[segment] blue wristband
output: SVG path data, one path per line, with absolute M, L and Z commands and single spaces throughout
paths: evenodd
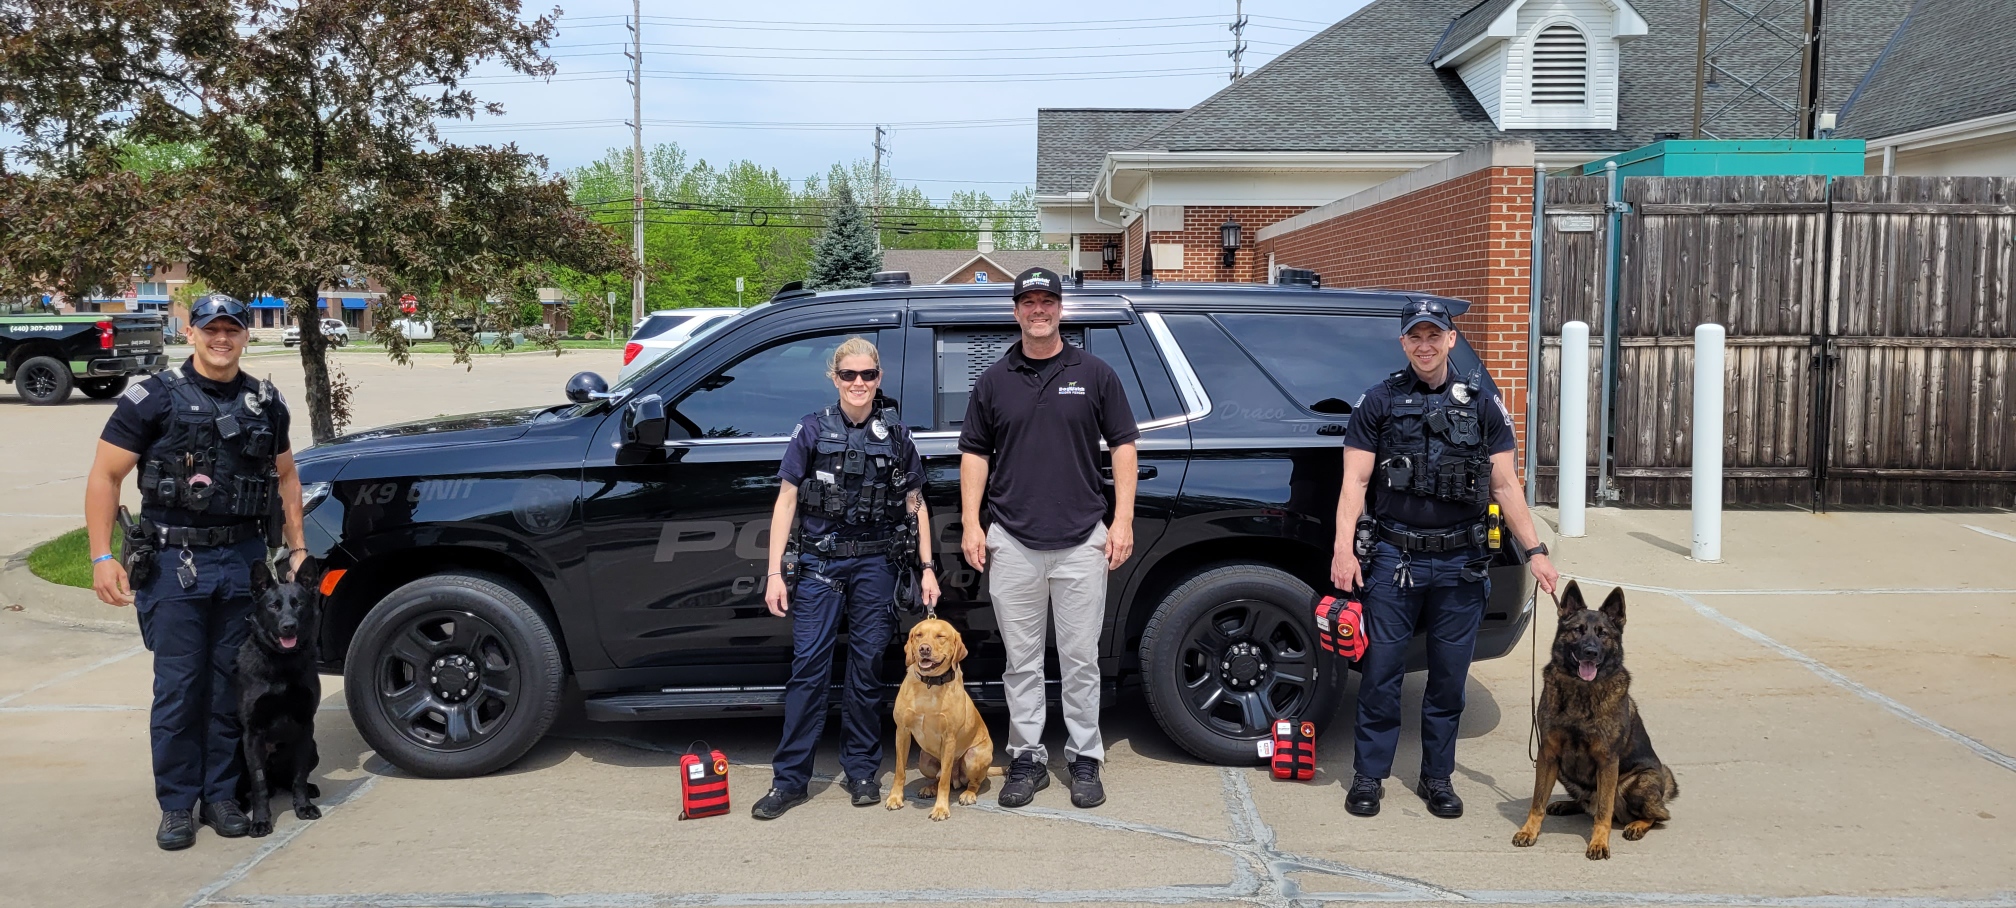
M 116 557 L 112 554 L 109 553 L 93 558 L 90 563 L 94 565 L 103 562 L 112 560 Z

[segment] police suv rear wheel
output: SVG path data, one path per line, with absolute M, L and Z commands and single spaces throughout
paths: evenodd
M 1165 596 L 1144 630 L 1140 651 L 1146 697 L 1159 724 L 1176 743 L 1200 759 L 1223 765 L 1248 765 L 1261 761 L 1259 742 L 1269 738 L 1274 720 L 1315 721 L 1320 733 L 1342 699 L 1343 668 L 1319 661 L 1310 606 L 1314 595 L 1309 586 L 1283 570 L 1259 565 L 1236 565 L 1210 569 L 1187 580 Z
M 378 754 L 404 770 L 426 777 L 465 777 L 483 775 L 514 762 L 540 740 L 558 716 L 565 673 L 558 644 L 528 592 L 509 580 L 492 574 L 456 572 L 427 576 L 394 590 L 367 615 L 352 639 L 345 665 L 345 698 L 362 737 Z

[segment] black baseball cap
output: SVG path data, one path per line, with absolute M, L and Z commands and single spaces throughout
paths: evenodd
M 1061 298 L 1063 286 L 1062 280 L 1055 271 L 1041 267 L 1032 267 L 1018 275 L 1014 284 L 1013 297 L 1018 300 L 1023 294 L 1033 291 L 1047 291 Z
M 1411 298 L 1401 311 L 1402 331 L 1403 335 L 1416 325 L 1425 322 L 1434 324 L 1444 330 L 1453 330 L 1453 322 L 1446 306 L 1439 301 L 1433 299 Z
M 214 293 L 199 298 L 190 305 L 190 325 L 195 328 L 201 328 L 217 318 L 228 318 L 245 328 L 250 328 L 249 309 L 243 302 L 224 294 Z

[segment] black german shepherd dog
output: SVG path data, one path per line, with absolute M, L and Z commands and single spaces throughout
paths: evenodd
M 1535 720 L 1539 744 L 1535 789 L 1526 821 L 1512 839 L 1515 846 L 1531 846 L 1537 839 L 1544 814 L 1567 815 L 1588 812 L 1595 821 L 1585 856 L 1593 861 L 1610 857 L 1609 835 L 1613 820 L 1627 823 L 1622 836 L 1634 842 L 1670 818 L 1666 803 L 1679 795 L 1675 776 L 1657 757 L 1629 689 L 1630 675 L 1624 665 L 1625 600 L 1622 588 L 1613 590 L 1597 611 L 1588 610 L 1577 585 L 1571 581 L 1559 601 L 1559 620 Z M 1572 800 L 1548 804 L 1558 777 Z
M 314 720 L 321 698 L 313 630 L 318 624 L 320 563 L 311 557 L 291 576 L 277 581 L 263 560 L 252 567 L 253 610 L 250 633 L 240 649 L 237 664 L 244 770 L 241 774 L 240 795 L 247 802 L 252 836 L 261 837 L 273 832 L 271 797 L 283 791 L 291 792 L 295 815 L 304 821 L 321 817 L 312 801 L 321 791 L 308 779 L 320 760 L 314 738 Z

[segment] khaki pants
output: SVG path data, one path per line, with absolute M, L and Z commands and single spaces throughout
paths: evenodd
M 1011 757 L 1027 755 L 1042 763 L 1049 759 L 1042 741 L 1047 711 L 1044 670 L 1046 624 L 1054 617 L 1061 677 L 1062 709 L 1068 734 L 1066 757 L 1086 756 L 1103 762 L 1104 748 L 1098 725 L 1100 702 L 1099 640 L 1105 615 L 1107 572 L 1104 550 L 1108 530 L 1102 525 L 1081 545 L 1056 551 L 1035 551 L 1023 545 L 997 524 L 987 534 L 989 592 L 1008 658 L 1003 680 L 1010 716 L 1008 751 Z

